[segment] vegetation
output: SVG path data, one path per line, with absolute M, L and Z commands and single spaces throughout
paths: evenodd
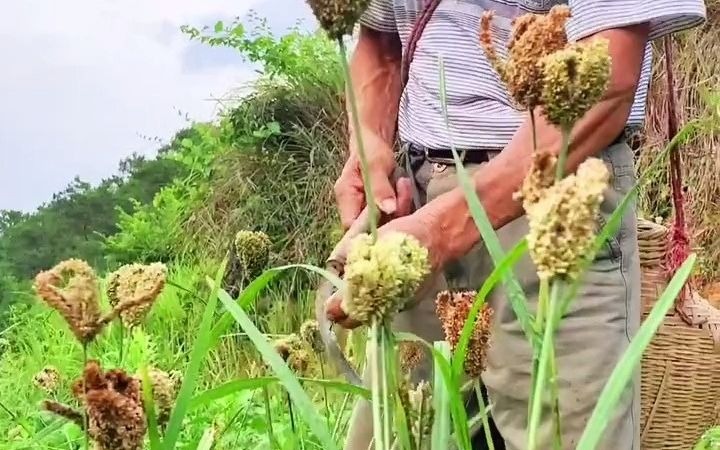
M 405 292 L 372 285 L 390 301 L 368 314 L 368 346 L 382 350 L 370 390 L 347 384 L 335 375 L 319 347 L 311 318 L 318 273 L 342 289 L 347 282 L 351 293 L 372 277 L 358 267 L 342 280 L 318 268 L 340 236 L 331 193 L 346 147 L 344 91 L 345 73 L 335 43 L 321 34 L 292 30 L 282 37 L 273 36 L 262 21 L 217 23 L 212 28 L 182 28 L 189 37 L 209 45 L 235 47 L 241 56 L 263 68 L 251 94 L 232 99 L 213 123 L 198 123 L 180 132 L 152 160 L 134 156 L 120 163 L 118 174 L 93 186 L 78 179 L 31 215 L 3 210 L 0 221 L 0 446 L 12 449 L 88 449 L 88 434 L 101 443 L 96 425 L 106 420 L 94 413 L 90 392 L 120 394 L 134 402 L 135 426 L 149 449 L 338 448 L 347 424 L 348 410 L 356 397 L 375 398 L 376 448 L 446 448 L 449 441 L 469 449 L 468 423 L 487 420 L 483 407 L 478 417 L 468 417 L 460 401 L 462 375 L 486 339 L 484 296 L 500 281 L 515 294 L 518 314 L 536 351 L 535 393 L 553 386 L 553 335 L 559 323 L 561 305 L 572 300 L 573 282 L 549 257 L 543 292 L 544 317 L 530 315 L 510 269 L 524 250 L 537 258 L 541 249 L 524 241 L 504 255 L 476 197 L 464 185 L 473 216 L 496 262 L 496 271 L 469 299 L 462 324 L 446 342 L 426 343 L 413 336 L 394 334 L 386 324 L 422 271 L 422 253 L 408 240 L 383 241 L 367 236 L 362 245 L 401 261 L 398 245 L 413 254 L 409 265 L 395 274 L 406 281 Z M 96 270 L 91 276 L 77 271 L 56 276 L 49 291 L 74 298 L 77 279 L 97 293 L 98 311 L 118 315 L 95 336 L 80 342 L 61 315 L 39 300 L 31 285 L 36 275 L 71 257 L 86 261 Z M 638 358 L 693 267 L 694 255 L 679 271 L 614 373 L 579 448 L 592 449 Z M 396 347 L 409 340 L 430 350 L 437 372 L 433 386 L 408 386 L 396 373 L 401 364 Z M 667 152 L 643 153 L 643 205 L 650 214 L 667 216 L 667 206 L 651 193 L 663 186 L 662 161 Z M 236 263 L 248 259 L 247 250 L 235 238 L 240 231 L 262 232 L 269 237 L 268 270 L 250 274 Z M 582 236 L 575 249 L 578 258 L 568 262 L 571 274 L 578 274 L 611 232 L 622 213 L 622 206 L 598 235 Z M 165 263 L 161 292 L 148 293 L 129 281 L 133 263 L 150 264 Z M 137 325 L 129 324 L 118 292 L 144 299 L 146 317 Z M 698 134 L 699 122 L 690 122 L 684 133 L 701 149 L 712 145 L 712 133 Z M 539 394 L 534 396 L 530 412 L 530 449 L 539 414 Z M 70 408 L 59 418 L 41 406 L 44 399 Z M 574 179 L 560 174 L 546 185 L 560 191 Z M 700 237 L 707 249 L 719 240 L 708 230 Z M 698 106 L 687 113 L 702 118 L 715 110 Z M 708 260 L 703 267 L 707 276 L 716 275 L 716 264 Z M 356 363 L 362 361 L 364 343 L 353 348 Z M 159 372 L 173 385 L 166 393 L 158 380 Z M 123 390 L 112 380 L 134 376 Z M 717 175 L 689 180 L 693 183 L 716 181 Z M 532 186 L 523 192 L 527 200 L 533 198 Z M 303 323 L 305 340 L 296 338 Z M 714 159 L 703 152 L 703 165 Z M 354 307 L 367 307 L 359 296 Z M 708 196 L 703 208 L 713 208 Z M 122 368 L 122 376 L 107 371 Z M 709 212 L 707 222 L 718 218 Z

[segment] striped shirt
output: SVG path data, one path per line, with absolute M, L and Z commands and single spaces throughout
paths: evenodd
M 449 148 L 449 138 L 441 106 L 439 88 L 440 84 L 439 59 L 444 62 L 448 113 L 453 142 L 460 148 L 504 148 L 525 118 L 525 112 L 515 109 L 506 89 L 487 60 L 479 44 L 478 35 L 480 17 L 485 10 L 494 10 L 493 33 L 499 56 L 503 58 L 507 55 L 506 46 L 512 19 L 527 12 L 544 13 L 557 3 L 568 3 L 572 16 L 566 26 L 568 39 L 572 42 L 603 30 L 642 23 L 650 23 L 650 40 L 701 24 L 707 15 L 703 0 L 541 0 L 442 0 L 418 43 L 409 74 L 408 84 L 402 95 L 398 120 L 400 139 L 425 147 L 443 149 Z M 384 32 L 397 32 L 405 46 L 415 22 L 421 12 L 425 0 L 373 0 L 361 20 L 362 25 Z M 628 122 L 629 126 L 642 125 L 651 73 L 651 45 L 647 43 L 639 85 Z

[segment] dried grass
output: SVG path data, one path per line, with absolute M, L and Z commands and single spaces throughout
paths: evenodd
M 717 279 L 720 274 L 720 146 L 720 135 L 716 130 L 697 137 L 682 149 L 684 182 L 686 187 L 687 208 L 693 245 L 698 248 L 701 255 L 699 281 Z M 705 26 L 676 37 L 674 41 L 674 70 L 680 123 L 705 114 L 707 106 L 702 100 L 703 91 L 720 88 L 720 60 L 712 56 L 720 53 L 720 1 L 708 1 L 708 21 Z M 645 144 L 638 157 L 638 168 L 641 173 L 649 165 L 666 143 L 667 113 L 667 91 L 665 78 L 664 55 L 661 45 L 656 45 L 654 74 L 650 91 L 645 129 Z M 647 217 L 661 217 L 667 221 L 672 220 L 672 205 L 667 164 L 651 175 L 651 182 L 641 195 L 640 208 Z

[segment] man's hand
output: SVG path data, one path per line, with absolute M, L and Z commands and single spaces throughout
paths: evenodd
M 418 240 L 428 251 L 431 268 L 431 273 L 436 273 L 447 261 L 447 255 L 441 238 L 442 234 L 431 211 L 422 209 L 412 214 L 395 218 L 378 229 L 378 238 L 385 234 L 393 232 L 400 232 L 411 236 Z M 356 328 L 360 323 L 348 316 L 341 306 L 343 293 L 339 290 L 327 301 L 326 313 L 329 320 L 347 329 Z M 403 184 L 399 183 L 398 196 L 401 211 L 409 210 L 411 201 L 409 194 L 409 187 L 403 186 L 407 179 L 403 179 Z M 427 288 L 431 286 L 430 276 L 415 295 L 419 295 Z
M 395 161 L 393 152 L 386 142 L 373 133 L 366 132 L 363 136 L 364 145 L 369 168 L 369 177 L 371 182 L 374 201 L 382 213 L 386 215 L 394 215 L 398 209 L 395 188 L 391 183 L 390 178 L 395 168 Z M 350 155 L 334 187 L 335 195 L 343 228 L 347 230 L 356 219 L 367 204 L 361 167 L 360 156 L 355 144 L 351 150 Z

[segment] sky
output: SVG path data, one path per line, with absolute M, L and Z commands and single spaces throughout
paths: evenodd
M 212 48 L 192 41 L 179 30 L 182 25 L 200 26 L 244 16 L 251 10 L 268 19 L 273 32 L 280 34 L 301 19 L 306 27 L 314 27 L 314 21 L 304 0 L 65 0 L 23 0 L 4 3 L 0 35 L 0 209 L 33 210 L 63 188 L 76 176 L 94 183 L 114 173 L 121 158 L 136 153 L 151 155 L 189 121 L 211 120 L 217 110 L 217 99 L 251 80 L 255 72 L 232 49 Z

